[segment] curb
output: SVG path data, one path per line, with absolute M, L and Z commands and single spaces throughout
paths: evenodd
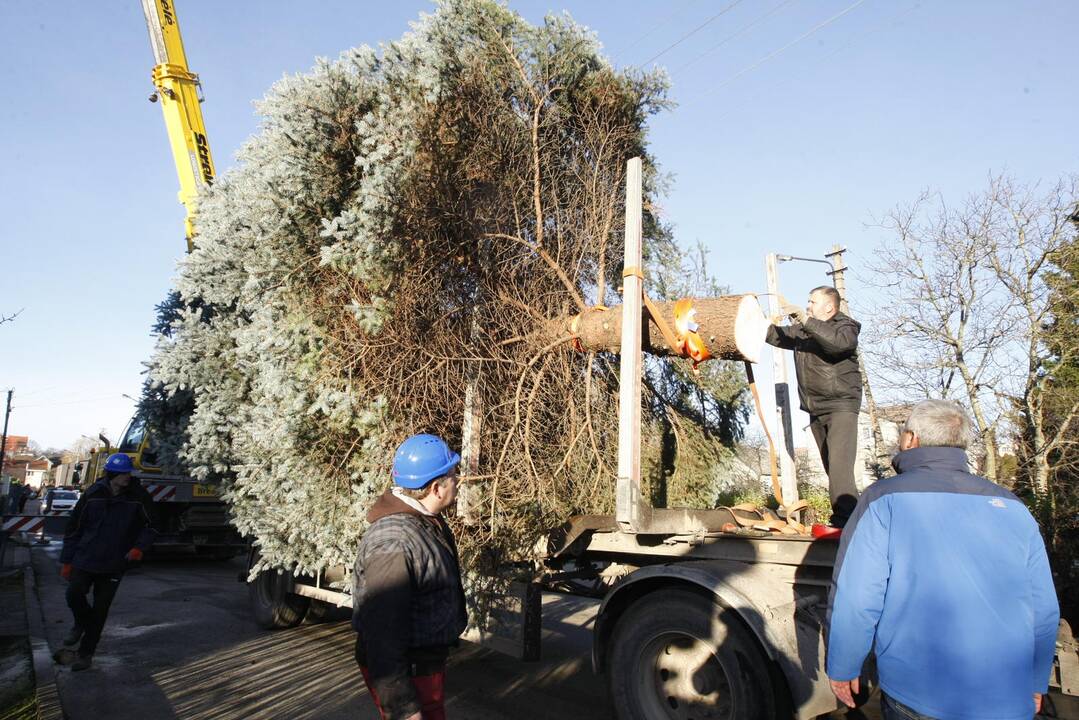
M 56 682 L 55 668 L 45 635 L 43 610 L 36 593 L 36 574 L 31 561 L 26 567 L 24 573 L 24 589 L 29 638 L 33 654 L 33 664 L 36 681 L 35 693 L 39 711 L 39 720 L 64 720 L 65 716 L 63 712 L 61 701 Z

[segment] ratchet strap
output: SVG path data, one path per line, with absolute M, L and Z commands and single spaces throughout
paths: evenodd
M 785 500 L 778 474 L 777 451 L 768 424 L 765 420 L 763 409 L 751 363 L 746 360 L 745 365 L 748 383 L 761 424 L 768 442 L 769 450 L 770 474 L 773 494 L 777 502 L 784 511 L 787 517 L 787 524 L 800 534 L 804 534 L 806 530 L 805 526 L 790 517 L 796 512 L 804 509 L 808 506 L 805 501 L 800 499 L 789 505 Z

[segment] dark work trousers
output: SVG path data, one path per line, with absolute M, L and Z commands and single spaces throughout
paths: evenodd
M 829 523 L 836 527 L 843 527 L 856 506 L 858 491 L 854 476 L 854 467 L 858 445 L 858 414 L 853 412 L 835 412 L 810 417 L 810 428 L 820 452 L 824 468 L 828 476 L 832 515 Z
M 73 567 L 66 595 L 67 602 L 74 615 L 75 622 L 84 632 L 78 650 L 79 655 L 92 656 L 96 649 L 112 602 L 119 586 L 122 577 L 121 573 L 92 573 Z M 87 595 L 93 590 L 93 605 L 88 604 Z
M 421 706 L 421 720 L 446 720 L 445 703 L 445 660 L 448 649 L 444 648 L 440 650 L 431 648 L 414 652 L 420 656 L 412 659 L 409 671 L 410 680 Z M 355 646 L 355 660 L 360 669 L 370 695 L 381 718 L 385 717 L 381 702 L 371 682 L 366 662 L 366 650 L 361 636 L 357 635 Z
M 444 670 L 428 675 L 410 677 L 421 705 L 421 720 L 446 720 L 444 689 Z M 378 697 L 370 682 L 368 669 L 361 665 L 360 669 L 372 699 L 381 717 L 385 717 Z

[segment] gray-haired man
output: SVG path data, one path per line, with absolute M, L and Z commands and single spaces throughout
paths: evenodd
M 873 483 L 862 496 L 843 533 L 834 569 L 832 596 L 829 603 L 827 672 L 838 700 L 852 707 L 865 657 L 875 649 L 885 720 L 962 719 L 1029 720 L 1039 709 L 1053 659 L 1059 611 L 1044 545 L 1036 522 L 1022 502 L 1007 490 L 969 472 L 966 450 L 972 436 L 967 414 L 953 402 L 933 400 L 916 404 L 902 432 L 894 466 L 899 475 Z

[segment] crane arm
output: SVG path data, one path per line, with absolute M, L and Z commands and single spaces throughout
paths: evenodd
M 195 205 L 200 190 L 214 181 L 215 170 L 200 106 L 200 84 L 198 75 L 189 70 L 173 0 L 141 0 L 156 64 L 152 71 L 152 79 L 155 89 L 150 101 L 160 100 L 180 185 L 179 200 L 186 207 L 185 230 L 188 251 L 193 250 Z

